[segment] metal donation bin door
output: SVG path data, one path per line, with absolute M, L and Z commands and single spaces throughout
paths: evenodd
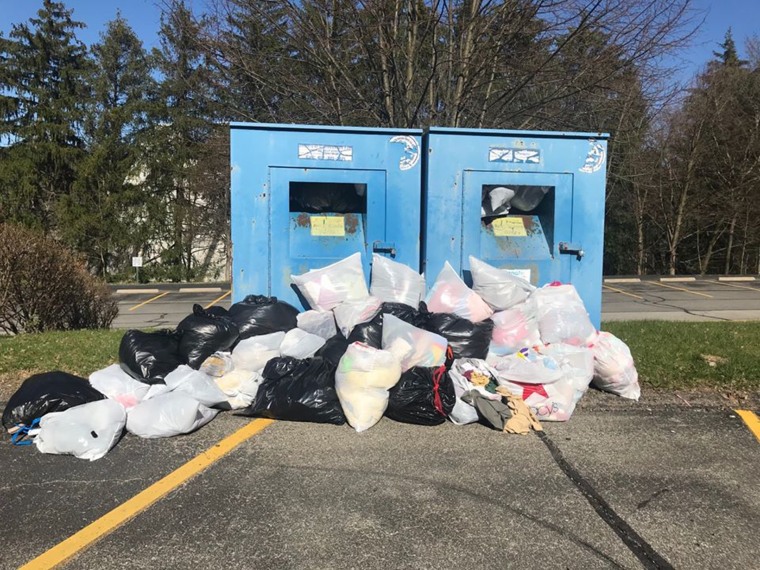
M 464 171 L 462 218 L 462 253 L 461 266 L 469 279 L 469 254 L 499 268 L 508 259 L 512 272 L 535 284 L 556 281 L 570 282 L 571 265 L 567 256 L 552 254 L 560 244 L 570 244 L 572 236 L 571 218 L 568 214 L 572 211 L 572 175 L 565 174 Z

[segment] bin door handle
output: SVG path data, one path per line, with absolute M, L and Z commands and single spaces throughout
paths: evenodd
M 585 253 L 581 245 L 573 243 L 565 242 L 559 242 L 559 254 L 566 254 L 575 255 L 577 260 L 581 261 L 580 260 L 584 257 Z
M 392 258 L 396 258 L 396 248 L 394 243 L 390 243 L 375 241 L 372 248 L 374 253 L 387 254 Z

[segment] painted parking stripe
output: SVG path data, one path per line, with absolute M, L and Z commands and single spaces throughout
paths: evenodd
M 275 420 L 263 419 L 252 420 L 245 426 L 219 442 L 100 518 L 21 567 L 20 570 L 38 570 L 54 568 L 65 562 L 91 546 L 96 542 L 130 520 L 178 487 L 206 469 L 241 444 L 273 423 Z
M 658 286 L 688 293 L 695 295 L 704 297 L 709 298 L 713 298 L 712 295 L 690 290 L 686 288 L 671 285 L 655 281 L 648 281 L 647 284 L 657 285 Z
M 641 300 L 645 300 L 643 297 L 630 293 L 614 287 L 611 287 L 607 285 L 603 285 L 603 288 L 607 289 L 611 291 Z
M 231 294 L 231 291 L 227 291 L 227 292 L 215 299 L 204 308 L 208 309 L 209 308 L 218 302 L 224 299 Z
M 754 291 L 756 292 L 760 292 L 760 289 L 759 289 L 755 287 L 740 285 L 738 285 L 734 283 L 730 283 L 719 281 L 718 281 L 714 283 L 721 285 L 736 288 Z
M 145 305 L 149 303 L 165 296 L 169 294 L 170 292 L 171 291 L 166 291 L 147 300 L 139 304 L 129 308 L 129 311 L 132 311 Z
M 755 436 L 760 443 L 760 420 L 754 412 L 747 410 L 735 410 L 736 412 L 742 419 L 750 430 Z

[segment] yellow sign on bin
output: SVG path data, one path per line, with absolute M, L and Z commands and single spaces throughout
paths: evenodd
M 345 225 L 343 216 L 310 216 L 310 232 L 312 236 L 327 236 L 340 237 L 345 236 Z
M 492 223 L 492 225 L 494 236 L 501 237 L 523 237 L 527 236 L 527 233 L 524 222 L 522 217 L 505 217 L 495 219 Z

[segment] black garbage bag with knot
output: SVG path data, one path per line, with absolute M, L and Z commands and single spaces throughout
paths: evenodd
M 106 398 L 103 394 L 91 386 L 86 379 L 61 371 L 54 371 L 34 375 L 26 379 L 15 393 L 10 398 L 3 413 L 2 420 L 3 425 L 7 430 L 17 426 L 29 426 L 34 419 L 40 418 L 49 412 L 59 412 L 73 407 Z
M 260 295 L 249 295 L 239 302 L 232 305 L 228 311 L 231 319 L 238 327 L 240 340 L 255 336 L 263 335 L 283 331 L 287 332 L 297 326 L 298 309 L 287 303 L 280 301 L 275 297 L 268 297 Z
M 346 422 L 335 388 L 335 375 L 336 367 L 324 358 L 316 357 L 301 360 L 284 356 L 271 359 L 266 365 L 262 374 L 264 379 L 259 386 L 255 400 L 252 405 L 238 413 L 238 415 L 276 419 L 280 420 L 335 424 L 340 425 Z
M 145 332 L 137 330 L 128 330 L 122 338 L 119 350 L 119 356 L 121 367 L 134 378 L 148 384 L 157 384 L 164 383 L 165 376 L 182 364 L 186 364 L 186 359 L 180 355 L 179 348 L 180 336 L 176 331 L 166 330 L 161 330 L 154 332 Z
M 182 320 L 177 327 L 177 331 L 180 336 L 179 347 L 179 353 L 193 369 L 198 369 L 207 358 L 217 351 L 226 351 L 234 345 L 238 338 L 239 334 L 237 326 L 229 316 L 216 315 L 202 308 L 200 304 L 194 304 L 193 313 Z
M 397 384 L 389 390 L 389 401 L 385 416 L 397 421 L 407 423 L 432 426 L 443 424 L 457 402 L 453 382 L 447 372 L 445 365 L 433 368 L 419 367 L 413 367 L 403 373 Z

